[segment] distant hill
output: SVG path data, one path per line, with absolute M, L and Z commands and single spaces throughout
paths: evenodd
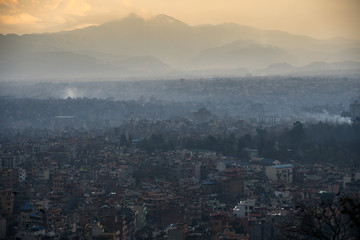
M 314 62 L 301 67 L 296 69 L 297 72 L 303 72 L 312 73 L 310 72 L 319 73 L 326 73 L 328 74 L 333 72 L 346 71 L 356 71 L 360 72 L 360 62 L 347 61 L 344 61 L 340 62 L 335 62 L 331 63 L 321 62 Z
M 174 18 L 164 15 L 160 15 L 148 20 L 139 17 L 134 14 L 122 20 L 76 30 L 53 33 L 18 35 L 0 35 L 0 68 L 2 80 L 17 78 L 50 78 L 54 75 L 58 78 L 85 77 L 150 77 L 181 75 L 195 72 L 199 74 L 227 72 L 231 74 L 242 74 L 254 69 L 263 69 L 270 65 L 268 70 L 261 73 L 281 71 L 285 73 L 289 70 L 282 70 L 280 65 L 272 65 L 280 62 L 296 66 L 301 66 L 315 62 L 333 62 L 360 61 L 360 40 L 337 38 L 322 40 L 305 36 L 293 35 L 285 32 L 265 30 L 229 23 L 214 25 L 190 26 Z M 299 69 L 300 72 L 323 70 L 324 66 L 320 64 Z
M 277 63 L 269 65 L 267 68 L 266 68 L 260 71 L 258 71 L 264 75 L 278 75 L 289 74 L 293 72 L 296 68 L 293 66 L 287 63 Z
M 202 51 L 194 58 L 193 62 L 202 66 L 206 66 L 241 67 L 251 68 L 256 67 L 263 67 L 278 61 L 290 60 L 291 58 L 290 54 L 286 51 L 280 48 L 269 45 L 264 45 L 251 41 L 238 40 L 222 46 L 214 48 L 207 49 Z
M 339 62 L 334 62 L 330 63 L 324 62 L 312 62 L 303 66 L 299 67 L 295 67 L 289 64 L 285 63 L 281 63 L 273 64 L 264 69 L 257 71 L 260 75 L 285 75 L 283 74 L 290 75 L 340 75 L 348 73 L 355 73 L 360 74 L 360 62 L 350 61 L 343 61 Z

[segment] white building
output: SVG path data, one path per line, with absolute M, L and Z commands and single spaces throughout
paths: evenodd
M 23 182 L 26 181 L 27 173 L 26 175 L 26 170 L 22 168 L 19 168 L 19 182 Z
M 277 165 L 271 166 L 266 167 L 266 176 L 270 179 L 274 181 L 281 181 L 285 183 L 292 183 L 293 179 L 293 171 L 294 165 L 290 164 L 285 164 L 281 165 Z
M 233 212 L 234 216 L 235 216 L 238 218 L 245 218 L 249 217 L 249 214 L 254 210 L 255 204 L 255 199 L 250 198 L 245 201 L 240 201 L 237 206 L 234 207 Z

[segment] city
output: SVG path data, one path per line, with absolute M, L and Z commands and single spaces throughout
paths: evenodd
M 359 161 L 359 138 L 360 134 L 359 113 L 359 104 L 355 102 L 348 106 L 354 120 L 352 124 L 312 123 L 303 124 L 298 121 L 292 124 L 255 122 L 222 118 L 214 120 L 205 108 L 195 112 L 192 119 L 154 120 L 130 120 L 115 128 L 81 129 L 73 127 L 74 122 L 72 117 L 54 117 L 54 121 L 59 121 L 50 129 L 3 129 L 1 133 L 1 220 L 2 238 L 17 239 L 214 239 L 279 239 L 288 233 L 285 222 L 299 206 L 318 206 L 322 203 L 337 203 L 348 198 L 353 199 L 357 205 L 354 211 L 359 211 L 360 168 Z M 341 236 L 356 237 L 358 233 L 356 227 L 350 228 L 351 220 L 346 229 L 336 233 Z M 326 130 L 327 136 L 320 135 Z

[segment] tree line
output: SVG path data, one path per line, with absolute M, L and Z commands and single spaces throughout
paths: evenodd
M 259 153 L 259 157 L 271 158 L 281 160 L 293 160 L 302 163 L 330 163 L 334 164 L 360 166 L 360 120 L 358 119 L 351 124 L 336 125 L 327 123 L 320 122 L 315 124 L 307 124 L 305 125 L 298 121 L 294 123 L 290 129 L 285 128 L 279 132 L 271 131 L 264 129 L 257 129 L 255 135 L 246 134 L 241 136 L 236 136 L 235 134 L 221 135 L 193 136 L 176 136 L 176 138 L 162 133 L 155 133 L 136 144 L 140 149 L 151 153 L 157 151 L 164 151 L 173 150 L 177 148 L 188 149 L 202 149 L 211 151 L 245 160 L 248 158 L 247 153 L 247 149 L 257 149 Z

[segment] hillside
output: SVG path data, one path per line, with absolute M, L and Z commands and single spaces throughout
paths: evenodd
M 240 72 L 250 72 L 257 74 L 259 70 L 280 62 L 290 64 L 298 67 L 316 62 L 353 62 L 360 61 L 360 41 L 340 38 L 324 40 L 303 36 L 293 35 L 285 32 L 264 30 L 229 23 L 216 25 L 190 26 L 174 18 L 164 15 L 160 15 L 148 20 L 131 15 L 122 20 L 70 31 L 53 33 L 18 35 L 0 35 L 0 68 L 2 80 L 15 79 L 32 79 L 36 78 L 45 79 L 54 77 L 58 78 L 87 77 L 113 77 L 117 78 L 138 77 L 180 76 L 195 72 L 200 75 L 209 71 L 215 74 L 225 72 L 232 74 L 238 74 L 238 69 L 248 69 Z M 351 64 L 347 68 L 359 73 L 358 64 Z M 311 72 L 317 71 L 316 67 Z

